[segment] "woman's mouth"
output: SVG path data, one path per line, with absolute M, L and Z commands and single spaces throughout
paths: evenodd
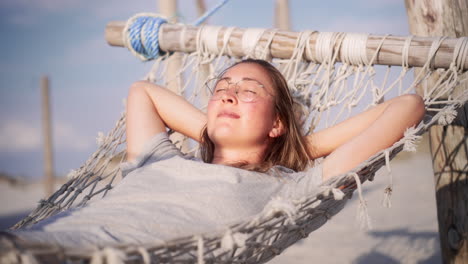
M 218 114 L 218 117 L 224 117 L 237 119 L 241 117 L 237 114 L 233 112 L 227 111 L 223 111 Z

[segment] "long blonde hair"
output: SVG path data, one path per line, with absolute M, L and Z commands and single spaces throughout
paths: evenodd
M 310 161 L 309 150 L 305 138 L 301 135 L 299 126 L 294 113 L 294 102 L 285 79 L 278 69 L 266 61 L 253 59 L 247 59 L 236 63 L 223 71 L 219 76 L 223 76 L 228 70 L 237 65 L 245 63 L 255 64 L 263 68 L 268 74 L 273 84 L 272 88 L 276 91 L 275 100 L 275 111 L 279 119 L 282 123 L 285 131 L 280 137 L 273 138 L 271 143 L 266 150 L 262 162 L 258 164 L 249 164 L 243 160 L 229 165 L 249 170 L 265 172 L 275 165 L 280 165 L 298 171 L 305 170 Z M 214 156 L 215 145 L 209 137 L 206 125 L 202 132 L 200 146 L 201 157 L 204 162 L 211 163 Z

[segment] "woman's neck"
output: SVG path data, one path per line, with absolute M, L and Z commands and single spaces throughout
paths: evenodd
M 265 151 L 265 147 L 261 147 L 245 149 L 231 148 L 226 148 L 216 147 L 214 152 L 212 164 L 220 164 L 229 165 L 239 163 L 258 164 L 263 161 L 263 156 Z

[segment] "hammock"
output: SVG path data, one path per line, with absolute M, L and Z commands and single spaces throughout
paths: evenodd
M 449 125 L 457 114 L 456 109 L 468 101 L 468 90 L 456 88 L 466 81 L 468 38 L 451 39 L 444 37 L 436 38 L 402 37 L 306 31 L 298 33 L 274 30 L 227 28 L 208 26 L 201 27 L 165 24 L 153 17 L 139 15 L 129 20 L 124 29 L 122 23 L 112 24 L 108 34 L 116 34 L 117 40 L 112 44 L 126 46 L 143 60 L 154 59 L 156 63 L 144 79 L 174 88 L 200 109 L 206 108 L 208 92 L 203 84 L 229 65 L 243 58 L 257 58 L 271 61 L 285 76 L 302 115 L 301 123 L 304 135 L 331 125 L 391 97 L 411 93 L 418 89 L 422 90 L 428 115 L 418 126 L 408 129 L 400 141 L 376 154 L 349 172 L 330 179 L 320 187 L 320 191 L 294 201 L 284 200 L 273 200 L 257 218 L 231 226 L 226 232 L 191 235 L 161 244 L 127 245 L 93 249 L 60 248 L 48 245 L 23 245 L 14 249 L 15 254 L 22 260 L 86 262 L 100 263 L 104 261 L 119 263 L 141 262 L 208 263 L 264 263 L 324 224 L 339 211 L 356 189 L 359 200 L 359 218 L 364 227 L 370 225 L 366 204 L 361 191 L 361 183 L 372 180 L 376 171 L 384 166 L 388 169 L 389 183 L 384 192 L 384 205 L 391 206 L 392 180 L 390 161 L 399 151 L 415 151 L 418 139 L 432 124 Z M 98 135 L 98 150 L 79 168 L 70 173 L 68 182 L 49 198 L 41 201 L 38 207 L 24 219 L 15 225 L 13 229 L 24 228 L 64 210 L 85 205 L 89 200 L 104 197 L 121 178 L 119 164 L 125 160 L 125 117 L 124 112 L 111 132 Z M 171 133 L 176 145 L 184 151 L 196 153 L 197 145 L 176 133 Z M 178 60 L 179 70 L 174 73 L 173 62 Z M 420 47 L 422 52 L 414 52 L 416 46 Z M 417 72 L 411 66 L 419 66 Z

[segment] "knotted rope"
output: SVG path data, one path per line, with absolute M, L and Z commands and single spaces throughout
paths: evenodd
M 140 13 L 128 19 L 123 31 L 124 44 L 130 51 L 134 55 L 143 61 L 153 60 L 164 54 L 164 52 L 160 50 L 159 41 L 159 30 L 162 25 L 168 22 L 166 18 L 157 14 L 151 13 Z M 224 0 L 208 11 L 193 23 L 194 26 L 198 26 L 212 15 L 228 2 L 228 0 Z

